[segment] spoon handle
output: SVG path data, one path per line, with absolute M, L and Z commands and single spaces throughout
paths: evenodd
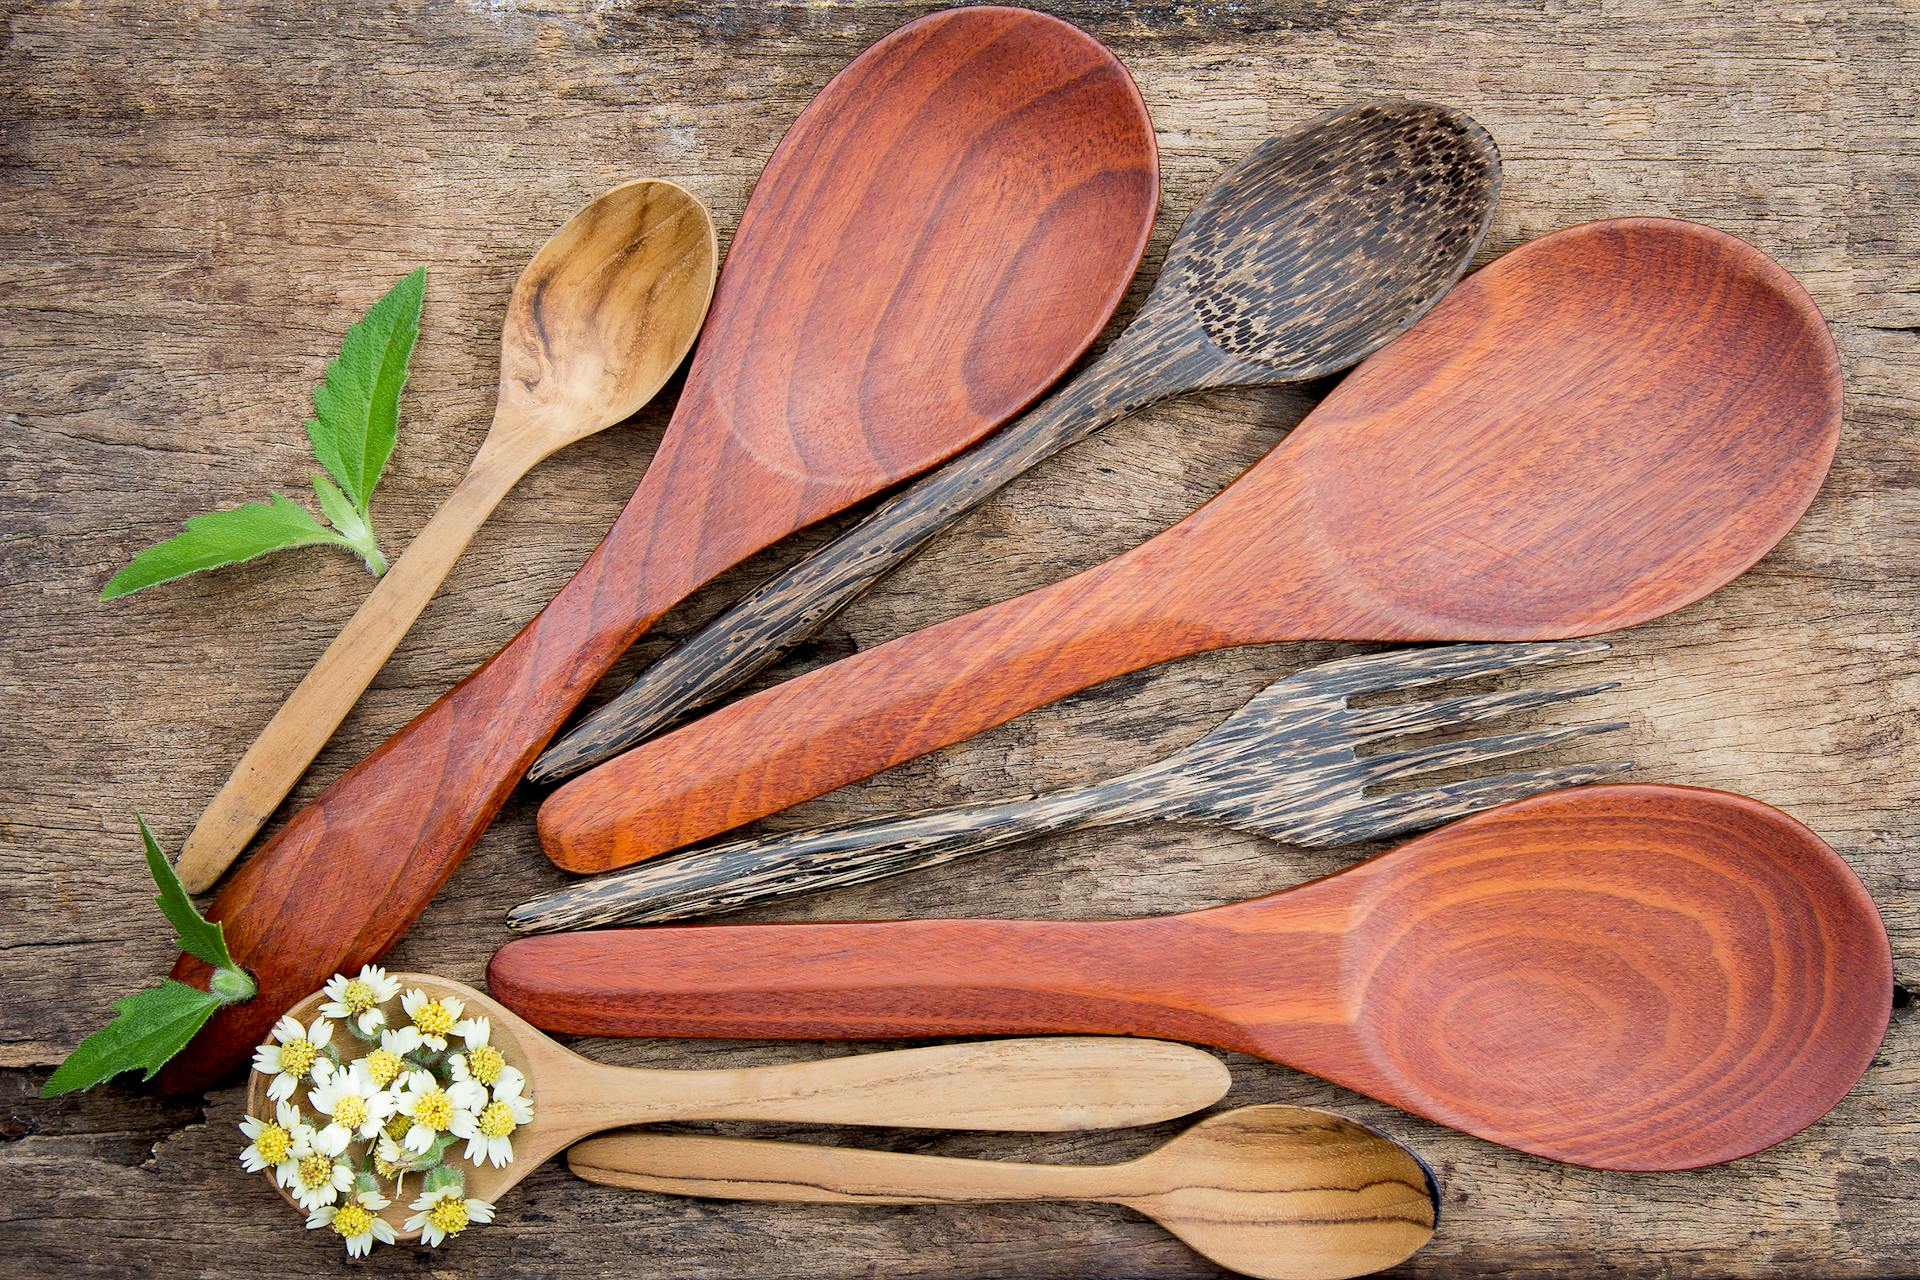
M 729 1120 L 1038 1132 L 1115 1128 L 1162 1122 L 1204 1109 L 1226 1095 L 1232 1080 L 1224 1064 L 1204 1050 L 1164 1041 L 1092 1036 L 990 1040 L 864 1053 L 767 1066 L 716 1070 L 657 1070 L 599 1066 L 554 1119 L 562 1129 L 585 1134 L 629 1124 L 676 1120 Z
M 899 1204 L 1086 1199 L 1126 1193 L 1117 1187 L 1124 1166 L 1064 1166 L 965 1159 L 775 1141 L 625 1131 L 591 1138 L 569 1149 L 569 1170 L 588 1182 L 666 1194 L 767 1202 Z
M 483 452 L 250 746 L 186 840 L 175 868 L 188 892 L 203 893 L 213 885 L 273 813 L 341 723 L 436 592 L 480 526 L 526 470 L 526 465 L 503 465 Z
M 656 923 L 732 911 L 771 900 L 882 879 L 1056 832 L 1125 823 L 1150 817 L 1161 808 L 1152 795 L 1132 794 L 1103 784 L 1043 795 L 969 804 L 782 833 L 769 837 L 736 841 L 648 863 L 624 872 L 595 878 L 520 904 L 507 914 L 510 930 L 527 934 L 625 924 Z
M 860 523 L 767 581 L 642 673 L 628 689 L 584 720 L 537 760 L 527 776 L 535 783 L 557 783 L 640 742 L 743 683 L 805 639 L 932 539 L 1044 459 L 1141 407 L 1199 385 L 1227 359 L 1197 331 L 1181 332 L 1149 315 L 1122 334 L 1097 361 L 1028 415 L 883 504 Z

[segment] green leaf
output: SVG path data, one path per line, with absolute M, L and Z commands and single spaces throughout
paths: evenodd
M 206 920 L 195 907 L 141 815 L 135 813 L 149 869 L 158 889 L 155 900 L 161 911 L 177 932 L 177 946 L 216 969 L 237 969 L 226 946 L 222 924 Z
M 168 978 L 158 987 L 148 988 L 112 1003 L 117 1015 L 109 1025 L 88 1037 L 72 1052 L 42 1087 L 42 1097 L 52 1097 L 87 1088 L 130 1070 L 143 1069 L 147 1080 L 191 1040 L 222 1002 L 212 994 Z
M 325 381 L 314 390 L 315 416 L 306 426 L 315 455 L 364 516 L 397 436 L 399 398 L 407 377 L 408 362 L 417 335 L 424 292 L 425 268 L 416 268 L 369 309 L 347 332 L 339 355 L 327 365 Z
M 104 587 L 100 599 L 109 600 L 197 572 L 247 561 L 269 552 L 316 544 L 348 545 L 344 538 L 319 523 L 307 510 L 276 492 L 268 503 L 251 503 L 186 519 L 182 534 L 143 550 Z

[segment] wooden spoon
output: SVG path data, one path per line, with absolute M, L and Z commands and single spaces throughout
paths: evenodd
M 1448 107 L 1386 100 L 1325 114 L 1292 133 L 1268 139 L 1219 180 L 1183 223 L 1152 294 L 1127 330 L 1088 368 L 1026 417 L 888 502 L 857 526 L 769 581 L 642 673 L 632 686 L 547 751 L 528 773 L 533 782 L 555 782 L 624 750 L 741 683 L 819 627 L 932 538 L 1042 460 L 1141 407 L 1207 387 L 1275 385 L 1323 377 L 1352 365 L 1407 328 L 1439 299 L 1466 269 L 1488 226 L 1499 187 L 1498 149 L 1473 119 Z
M 513 1134 L 513 1160 L 503 1167 L 461 1164 L 468 1196 L 494 1202 L 558 1152 L 586 1135 L 610 1128 L 666 1120 L 727 1119 L 1019 1131 L 1055 1131 L 1153 1124 L 1201 1110 L 1224 1097 L 1231 1083 L 1227 1068 L 1209 1053 L 1177 1044 L 1103 1037 L 1062 1037 L 990 1041 L 871 1053 L 751 1068 L 696 1070 L 630 1068 L 598 1063 L 566 1049 L 484 994 L 444 978 L 410 973 L 394 975 L 407 987 L 460 998 L 465 1016 L 491 1019 L 491 1043 L 527 1076 L 535 1117 Z M 250 1076 L 248 1114 L 270 1118 L 269 1076 Z M 305 1024 L 316 1017 L 325 992 L 317 992 L 292 1010 Z M 405 1199 L 396 1197 L 384 1214 L 404 1239 Z
M 716 834 L 972 734 L 1117 674 L 1216 647 L 1288 640 L 1541 640 L 1631 626 L 1695 601 L 1745 571 L 1785 534 L 1816 493 L 1833 455 L 1842 411 L 1838 353 L 1814 303 L 1785 270 L 1745 242 L 1698 225 L 1663 219 L 1623 219 L 1559 231 L 1512 252 L 1466 280 L 1405 335 L 1354 372 L 1269 455 L 1191 517 L 1132 551 L 1067 580 L 926 629 L 738 702 L 577 778 L 546 801 L 539 822 L 549 856 L 572 871 L 605 870 Z
M 488 979 L 497 998 L 544 1028 L 594 1034 L 788 1037 L 1113 1032 L 1187 1039 L 1269 1057 L 1480 1137 L 1559 1161 L 1621 1170 L 1681 1169 L 1731 1160 L 1777 1143 L 1823 1116 L 1867 1068 L 1886 1031 L 1893 989 L 1889 940 L 1872 902 L 1847 865 L 1812 832 L 1778 811 L 1744 797 L 1674 786 L 1606 785 L 1535 796 L 1462 820 L 1350 869 L 1280 894 L 1182 915 L 1093 923 L 995 920 L 661 927 L 528 937 L 496 952 Z
M 699 200 L 672 183 L 642 179 L 622 185 L 594 200 L 547 242 L 518 278 L 503 325 L 501 371 L 494 423 L 463 478 L 252 744 L 185 842 L 176 870 L 191 893 L 208 890 L 262 826 L 340 724 L 437 590 L 478 528 L 517 481 L 550 453 L 629 418 L 657 393 L 691 348 L 711 300 L 718 257 L 712 220 Z
M 589 1139 L 568 1152 L 569 1169 L 588 1181 L 661 1193 L 740 1200 L 842 1204 L 924 1204 L 1064 1200 L 1120 1204 L 1153 1219 L 1204 1257 L 1233 1272 L 1273 1280 L 1338 1280 L 1372 1273 L 1403 1261 L 1426 1244 L 1437 1225 L 1440 1199 L 1430 1171 L 1413 1153 L 1383 1134 L 1323 1110 L 1266 1104 L 1217 1113 L 1140 1158 L 1117 1165 L 1043 1165 L 881 1152 L 761 1140 L 624 1132 Z
M 933 465 L 1013 416 L 1082 353 L 1117 305 L 1149 234 L 1157 190 L 1153 133 L 1136 88 L 1109 51 L 1068 23 L 1021 9 L 945 10 L 908 24 L 863 54 L 822 91 L 780 143 L 744 213 L 672 421 L 635 496 L 581 571 L 513 642 L 320 795 L 232 877 L 213 906 L 235 956 L 261 983 L 255 1000 L 223 1009 L 162 1075 L 163 1088 L 201 1087 L 240 1064 L 282 1011 L 333 974 L 379 957 L 406 929 L 484 830 L 534 756 L 619 654 L 659 615 L 724 569 L 790 532 Z M 186 958 L 175 976 L 204 985 L 206 966 Z

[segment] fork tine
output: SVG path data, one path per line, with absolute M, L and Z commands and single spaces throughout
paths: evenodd
M 1608 651 L 1612 646 L 1604 640 L 1581 639 L 1564 641 L 1460 644 L 1401 650 L 1326 663 L 1297 674 L 1293 679 L 1317 693 L 1348 695 L 1414 687 L 1557 662 L 1585 654 Z
M 1400 751 L 1360 757 L 1368 783 L 1377 783 L 1420 773 L 1467 765 L 1533 750 L 1562 742 L 1614 731 L 1627 727 L 1626 722 L 1617 721 L 1600 724 L 1558 727 L 1493 735 L 1472 739 L 1432 744 Z
M 1499 805 L 1540 793 L 1599 782 L 1628 772 L 1635 766 L 1629 761 L 1551 767 L 1468 780 L 1370 798 L 1314 834 L 1314 839 L 1298 842 L 1326 845 L 1388 837 L 1435 826 Z
M 1588 697 L 1619 687 L 1619 681 L 1610 681 L 1566 689 L 1504 691 L 1425 702 L 1400 703 L 1348 711 L 1341 722 L 1353 731 L 1356 741 L 1364 742 L 1421 731 L 1467 724 Z

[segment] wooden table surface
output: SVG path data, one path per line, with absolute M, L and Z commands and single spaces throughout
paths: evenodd
M 311 549 L 101 605 L 98 588 L 127 557 L 199 511 L 306 486 L 309 392 L 347 323 L 409 267 L 429 266 L 428 299 L 397 451 L 374 510 L 391 552 L 404 547 L 471 456 L 488 420 L 499 319 L 511 279 L 548 233 L 597 191 L 641 174 L 683 182 L 730 228 L 781 129 L 838 68 L 925 4 L 661 0 L 437 0 L 420 7 L 195 0 L 0 5 L 0 699 L 0 1090 L 0 1239 L 11 1275 L 332 1274 L 338 1249 L 237 1166 L 241 1089 L 160 1102 L 125 1084 L 50 1103 L 36 1097 L 50 1066 L 172 958 L 131 827 L 136 805 L 173 850 L 237 757 L 371 584 L 349 557 Z M 1591 1173 L 1509 1153 L 1266 1063 L 1234 1058 L 1235 1099 L 1336 1106 L 1413 1144 L 1445 1181 L 1445 1221 L 1407 1275 L 1905 1275 L 1920 1267 L 1920 1027 L 1909 993 L 1920 980 L 1920 747 L 1916 741 L 1920 518 L 1920 211 L 1920 12 L 1910 0 L 1778 5 L 1616 0 L 1445 5 L 1363 0 L 1121 5 L 1072 0 L 1054 8 L 1108 42 L 1136 75 L 1159 129 L 1165 192 L 1151 269 L 1179 217 L 1222 169 L 1269 132 L 1366 96 L 1408 94 L 1466 108 L 1497 136 L 1507 165 L 1487 256 L 1563 225 L 1615 213 L 1688 216 L 1748 237 L 1799 275 L 1832 321 L 1847 369 L 1848 420 L 1831 478 L 1806 519 L 1755 571 L 1702 604 L 1628 634 L 1586 669 L 1624 684 L 1579 715 L 1632 721 L 1622 740 L 1581 750 L 1630 753 L 1642 778 L 1744 790 L 1809 822 L 1849 859 L 1880 903 L 1894 941 L 1897 1007 L 1884 1051 L 1839 1108 L 1803 1136 L 1729 1168 L 1661 1176 Z M 376 1271 L 733 1277 L 1192 1276 L 1213 1270 L 1143 1219 L 1091 1206 L 864 1209 L 721 1205 L 592 1189 L 549 1167 L 439 1258 L 388 1249 Z M 1037 470 L 829 628 L 785 673 L 1061 576 L 1143 539 L 1201 502 L 1278 439 L 1324 389 L 1207 394 L 1147 411 Z M 309 797 L 509 637 L 576 567 L 636 484 L 668 415 L 665 404 L 546 463 L 509 498 L 295 798 Z M 795 915 L 1127 915 L 1195 907 L 1283 887 L 1346 862 L 1212 829 L 1166 826 L 1058 838 L 795 908 Z M 772 827 L 1090 779 L 1190 740 L 1273 676 L 1340 650 L 1302 644 L 1226 652 L 1127 678 L 777 818 Z M 520 795 L 396 952 L 393 963 L 478 983 L 506 906 L 563 881 L 536 850 L 533 795 Z M 1091 1161 L 1126 1158 L 1174 1131 L 1047 1137 L 833 1133 L 898 1149 Z M 629 1063 L 705 1065 L 804 1058 L 816 1046 L 593 1041 L 586 1051 Z M 793 552 L 781 548 L 699 595 L 629 657 L 624 676 Z

